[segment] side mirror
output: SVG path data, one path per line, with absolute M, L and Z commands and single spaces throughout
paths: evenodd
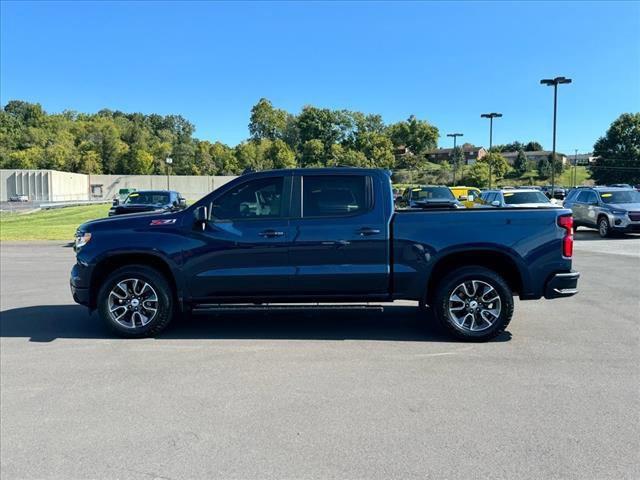
M 464 195 L 460 195 L 458 198 L 459 201 L 465 201 L 469 200 L 469 198 L 468 197 Z M 470 199 L 471 201 L 472 199 L 472 198 Z
M 206 206 L 198 206 L 194 211 L 194 226 L 199 229 L 204 230 L 208 219 L 208 210 Z
M 475 196 L 473 194 L 469 194 L 471 195 L 468 195 L 467 200 L 473 202 L 475 200 Z
M 181 208 L 185 208 L 187 205 L 186 199 L 183 197 L 179 197 L 178 202 L 178 206 Z
M 500 205 L 500 201 L 496 200 L 495 200 L 491 202 L 491 206 L 495 207 L 499 207 Z
M 112 202 L 112 206 L 118 206 L 120 202 L 119 203 L 119 199 L 115 198 Z

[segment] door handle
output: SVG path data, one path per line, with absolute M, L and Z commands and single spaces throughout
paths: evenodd
M 358 230 L 358 234 L 361 236 L 366 236 L 375 235 L 380 233 L 380 229 L 368 228 L 370 227 L 365 227 Z
M 271 238 L 284 236 L 284 232 L 280 231 L 270 230 L 266 230 L 259 233 L 259 236 L 266 238 Z

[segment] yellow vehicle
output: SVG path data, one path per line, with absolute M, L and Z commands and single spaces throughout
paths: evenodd
M 477 204 L 481 193 L 479 189 L 475 187 L 457 186 L 449 187 L 451 191 L 454 195 L 456 199 L 460 201 L 465 207 L 470 208 Z

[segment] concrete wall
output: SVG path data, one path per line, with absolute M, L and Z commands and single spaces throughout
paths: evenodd
M 166 176 L 139 175 L 90 175 L 90 182 L 94 193 L 93 198 L 113 198 L 118 195 L 118 190 L 128 188 L 134 188 L 138 190 L 154 189 L 161 190 L 167 189 L 176 190 L 182 194 L 185 198 L 192 202 L 198 199 L 235 178 L 234 176 L 170 176 L 168 182 Z M 101 190 L 101 197 L 96 194 L 97 190 Z M 101 188 L 95 187 L 101 184 Z
M 83 200 L 110 199 L 116 197 L 119 189 L 128 188 L 134 188 L 138 190 L 149 189 L 167 189 L 168 184 L 170 189 L 179 191 L 188 201 L 193 202 L 235 178 L 234 176 L 170 176 L 167 184 L 167 176 L 155 175 L 89 175 L 49 170 L 0 170 L 0 201 L 7 201 L 13 195 L 27 195 L 31 201 L 40 202 Z
M 27 195 L 31 201 L 51 201 L 51 171 L 45 170 L 0 170 L 0 201 L 8 201 L 9 198 L 16 195 Z

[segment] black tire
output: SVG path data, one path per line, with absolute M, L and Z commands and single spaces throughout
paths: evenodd
M 598 220 L 598 232 L 601 237 L 604 238 L 611 236 L 611 229 L 609 221 L 607 217 L 605 216 L 601 216 Z
M 466 341 L 482 342 L 492 339 L 504 332 L 512 318 L 514 309 L 513 294 L 511 289 L 501 276 L 489 269 L 479 266 L 469 266 L 457 269 L 447 275 L 440 283 L 436 290 L 432 303 L 435 310 L 435 315 L 441 325 L 446 332 L 458 339 Z M 499 296 L 501 308 L 499 314 L 490 326 L 478 331 L 472 331 L 473 325 L 467 328 L 456 322 L 449 310 L 450 298 L 456 289 L 464 283 L 474 280 L 482 282 L 491 286 Z
M 97 299 L 98 312 L 103 321 L 117 334 L 122 337 L 131 338 L 154 337 L 166 328 L 174 316 L 174 299 L 172 289 L 164 276 L 155 269 L 142 265 L 131 265 L 115 270 L 105 279 L 100 288 Z M 157 311 L 150 321 L 144 325 L 127 327 L 117 322 L 112 316 L 109 309 L 109 296 L 118 283 L 128 279 L 138 279 L 150 285 L 157 295 L 157 302 L 153 303 L 157 307 Z M 137 325 L 135 320 L 132 325 Z

